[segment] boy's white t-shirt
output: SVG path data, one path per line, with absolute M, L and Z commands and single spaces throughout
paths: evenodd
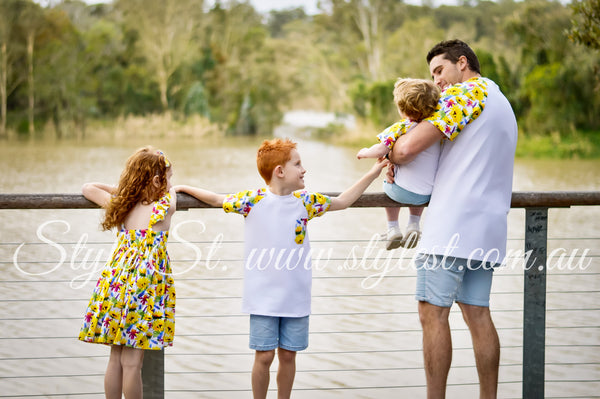
M 244 285 L 242 311 L 251 314 L 284 317 L 304 317 L 311 313 L 311 297 L 312 275 L 310 243 L 307 232 L 307 222 L 314 217 L 323 215 L 330 207 L 331 199 L 325 195 L 300 191 L 284 196 L 275 195 L 266 188 L 246 191 L 228 195 L 222 206 L 226 212 L 235 212 L 245 216 L 245 244 Z
M 507 237 L 507 217 L 511 201 L 514 158 L 518 132 L 515 116 L 508 101 L 494 82 L 485 78 L 475 78 L 446 90 L 441 94 L 446 118 L 439 118 L 440 112 L 429 120 L 449 138 L 443 143 L 431 199 L 428 206 L 419 252 L 457 257 L 474 260 L 482 260 L 494 263 L 501 263 L 505 257 Z M 467 105 L 477 102 L 482 106 L 468 109 Z M 457 128 L 461 122 L 464 126 Z

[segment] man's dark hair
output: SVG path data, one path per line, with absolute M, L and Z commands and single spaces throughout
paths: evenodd
M 427 54 L 427 63 L 430 64 L 430 61 L 436 56 L 443 54 L 445 59 L 446 59 L 456 64 L 461 56 L 465 56 L 468 62 L 469 68 L 474 72 L 481 74 L 480 69 L 480 65 L 477 57 L 473 50 L 463 41 L 455 39 L 455 40 L 442 41 L 435 45 Z

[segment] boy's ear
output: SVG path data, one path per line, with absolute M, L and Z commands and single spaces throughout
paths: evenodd
M 282 165 L 278 165 L 274 168 L 273 173 L 273 177 L 278 177 L 280 178 L 284 176 L 284 170 Z

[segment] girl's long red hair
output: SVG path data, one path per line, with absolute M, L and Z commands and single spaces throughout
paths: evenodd
M 136 204 L 140 202 L 147 204 L 155 201 L 162 197 L 166 192 L 167 188 L 167 171 L 171 166 L 164 154 L 150 146 L 146 146 L 137 150 L 127 161 L 125 168 L 121 175 L 118 187 L 114 196 L 106 207 L 105 216 L 104 220 L 101 225 L 104 230 L 108 230 L 114 227 L 120 228 L 124 222 L 126 217 Z M 155 176 L 158 176 L 158 187 L 152 183 Z

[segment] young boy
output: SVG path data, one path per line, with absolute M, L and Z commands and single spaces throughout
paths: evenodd
M 400 78 L 396 81 L 393 93 L 399 114 L 403 119 L 387 128 L 377 136 L 379 142 L 368 148 L 361 149 L 356 156 L 360 159 L 365 158 L 379 158 L 387 155 L 400 135 L 404 134 L 433 113 L 436 109 L 440 95 L 440 90 L 432 81 L 419 79 Z M 433 181 L 436 173 L 440 151 L 440 143 L 435 143 L 416 157 L 413 161 L 401 167 L 394 167 L 394 183 L 384 183 L 384 192 L 396 202 L 413 205 L 422 205 L 429 201 L 433 187 Z M 390 250 L 400 247 L 411 248 L 415 247 L 420 237 L 420 230 L 419 223 L 424 207 L 409 207 L 409 220 L 404 237 L 398 223 L 399 207 L 390 207 L 386 209 L 388 227 L 386 249 Z
M 287 139 L 274 139 L 263 143 L 257 153 L 258 170 L 268 187 L 226 195 L 188 186 L 177 186 L 175 191 L 187 193 L 208 204 L 215 206 L 222 206 L 225 211 L 242 214 L 245 218 L 245 253 L 244 286 L 242 312 L 250 314 L 250 348 L 256 351 L 252 374 L 252 389 L 254 398 L 266 398 L 269 382 L 269 370 L 274 357 L 276 347 L 279 361 L 277 380 L 279 398 L 289 398 L 295 375 L 295 353 L 308 347 L 308 339 L 312 276 L 309 240 L 307 234 L 307 222 L 314 217 L 323 215 L 325 212 L 344 209 L 354 203 L 389 162 L 382 158 L 356 183 L 337 197 L 329 197 L 321 194 L 304 191 L 304 169 L 295 143 Z

